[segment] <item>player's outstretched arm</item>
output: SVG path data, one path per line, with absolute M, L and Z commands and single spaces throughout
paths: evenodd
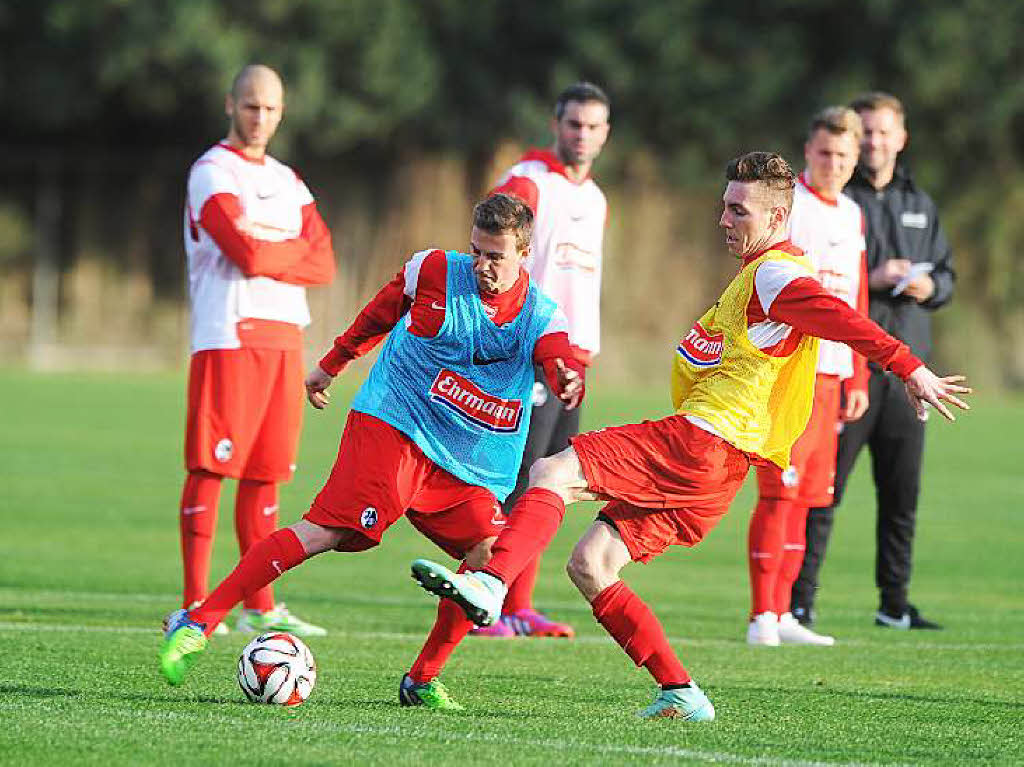
M 937 411 L 950 421 L 955 421 L 955 418 L 943 401 L 948 402 L 963 410 L 969 410 L 970 406 L 955 395 L 972 393 L 972 388 L 962 385 L 967 382 L 964 375 L 955 375 L 940 377 L 925 366 L 921 366 L 911 373 L 905 382 L 907 392 L 920 420 L 925 420 L 927 416 L 925 403 L 932 405 Z
M 320 410 L 324 409 L 329 404 L 330 394 L 327 390 L 335 378 L 318 366 L 312 369 L 307 376 L 304 382 L 308 400 L 313 407 Z

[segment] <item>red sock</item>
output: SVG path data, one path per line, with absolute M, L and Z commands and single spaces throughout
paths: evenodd
M 786 520 L 791 505 L 791 501 L 772 498 L 760 498 L 750 521 L 748 535 L 748 562 L 752 599 L 751 617 L 764 612 L 775 611 L 776 607 L 775 597 L 777 580 L 782 558 L 782 549 Z
M 471 629 L 473 625 L 458 605 L 450 599 L 442 599 L 439 604 L 436 621 L 424 645 L 410 670 L 409 675 L 416 684 L 426 684 L 438 676 L 455 648 Z M 464 564 L 459 567 L 458 572 L 464 572 L 466 568 Z
M 206 624 L 206 634 L 210 635 L 215 627 L 234 606 L 306 559 L 307 555 L 299 539 L 290 528 L 277 531 L 250 547 L 235 568 L 199 607 L 189 612 L 191 619 Z
M 216 526 L 219 497 L 221 488 L 221 476 L 200 470 L 188 473 L 184 484 L 179 511 L 179 520 L 184 579 L 182 607 L 205 598 L 207 594 L 213 538 Z
M 239 481 L 235 507 L 235 528 L 241 556 L 245 554 L 254 544 L 268 536 L 277 529 L 278 515 L 278 496 L 277 483 L 243 479 Z M 274 608 L 273 589 L 268 585 L 244 600 L 244 607 L 265 612 Z
M 532 597 L 538 573 L 541 556 L 537 555 L 530 561 L 509 586 L 502 609 L 503 613 L 514 613 L 520 610 L 533 609 Z
M 776 612 L 780 615 L 790 611 L 791 594 L 793 585 L 798 577 L 803 562 L 806 545 L 806 523 L 809 507 L 793 503 L 786 519 L 783 553 L 775 588 L 775 598 Z
M 670 646 L 661 624 L 647 605 L 621 580 L 599 592 L 592 603 L 593 614 L 598 621 L 619 644 L 636 665 L 646 667 L 659 685 L 681 685 L 691 682 L 691 677 Z
M 509 514 L 509 522 L 492 547 L 492 556 L 484 570 L 498 577 L 506 584 L 512 583 L 534 558 L 538 556 L 552 540 L 565 514 L 565 503 L 558 494 L 544 488 L 530 488 L 522 495 Z

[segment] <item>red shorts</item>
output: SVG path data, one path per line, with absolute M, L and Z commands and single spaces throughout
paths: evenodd
M 774 464 L 758 466 L 757 473 L 760 498 L 794 501 L 803 506 L 816 508 L 830 506 L 833 501 L 839 422 L 841 381 L 836 375 L 816 375 L 813 408 L 807 427 L 793 446 L 789 467 L 785 472 Z
M 671 545 L 694 546 L 715 526 L 742 485 L 751 461 L 749 456 L 717 436 L 697 427 L 680 414 L 660 420 L 604 429 L 579 435 L 571 440 L 591 490 L 612 501 L 601 512 L 614 522 L 634 561 L 648 562 Z
M 192 355 L 189 372 L 185 454 L 186 468 L 190 471 L 201 469 L 223 476 L 274 482 L 286 480 L 292 477 L 302 422 L 304 393 L 301 349 L 264 349 L 242 348 L 199 351 Z
M 366 549 L 378 545 L 386 529 L 405 514 L 414 527 L 454 558 L 461 560 L 470 549 L 484 539 L 498 535 L 507 521 L 494 495 L 485 488 L 468 484 L 434 464 L 408 436 L 376 417 L 353 410 L 349 414 L 341 440 L 338 457 L 327 481 L 304 518 L 323 527 L 352 529 L 364 537 Z

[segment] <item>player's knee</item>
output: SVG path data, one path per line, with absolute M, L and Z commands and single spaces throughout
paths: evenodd
M 571 495 L 570 487 L 574 478 L 573 463 L 575 455 L 570 448 L 557 454 L 540 459 L 534 463 L 530 470 L 530 488 L 544 488 L 562 496 L 567 501 Z
M 332 549 L 344 553 L 352 553 L 364 551 L 376 546 L 377 542 L 369 538 L 356 530 L 337 528 L 324 528 L 327 534 L 323 540 L 326 543 L 332 540 L 334 543 L 322 550 Z
M 567 575 L 576 587 L 586 596 L 593 591 L 600 579 L 600 575 L 596 560 L 590 556 L 587 550 L 578 546 L 572 553 L 566 565 Z
M 531 487 L 546 487 L 554 483 L 557 473 L 557 463 L 553 457 L 545 457 L 537 460 L 531 467 L 529 473 L 529 483 Z
M 466 554 L 464 561 L 468 569 L 475 570 L 482 568 L 490 561 L 492 554 L 492 547 L 497 537 L 490 537 L 480 542 L 471 548 Z

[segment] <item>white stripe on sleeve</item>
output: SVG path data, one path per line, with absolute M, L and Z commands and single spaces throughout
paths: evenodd
M 813 276 L 810 272 L 790 260 L 767 260 L 759 266 L 755 275 L 755 290 L 760 301 L 763 312 L 767 316 L 774 301 L 782 290 L 795 279 Z
M 419 274 L 426 257 L 438 249 L 433 248 L 420 251 L 416 253 L 410 258 L 405 267 L 404 272 L 405 281 L 404 294 L 411 298 L 415 299 L 416 292 Z
M 540 337 L 555 333 L 562 332 L 568 333 L 569 327 L 567 317 L 561 309 L 556 307 Z
M 209 159 L 201 159 L 193 165 L 188 181 L 188 199 L 195 218 L 198 218 L 207 200 L 217 194 L 226 193 L 241 197 L 241 190 L 236 177 L 229 169 Z

